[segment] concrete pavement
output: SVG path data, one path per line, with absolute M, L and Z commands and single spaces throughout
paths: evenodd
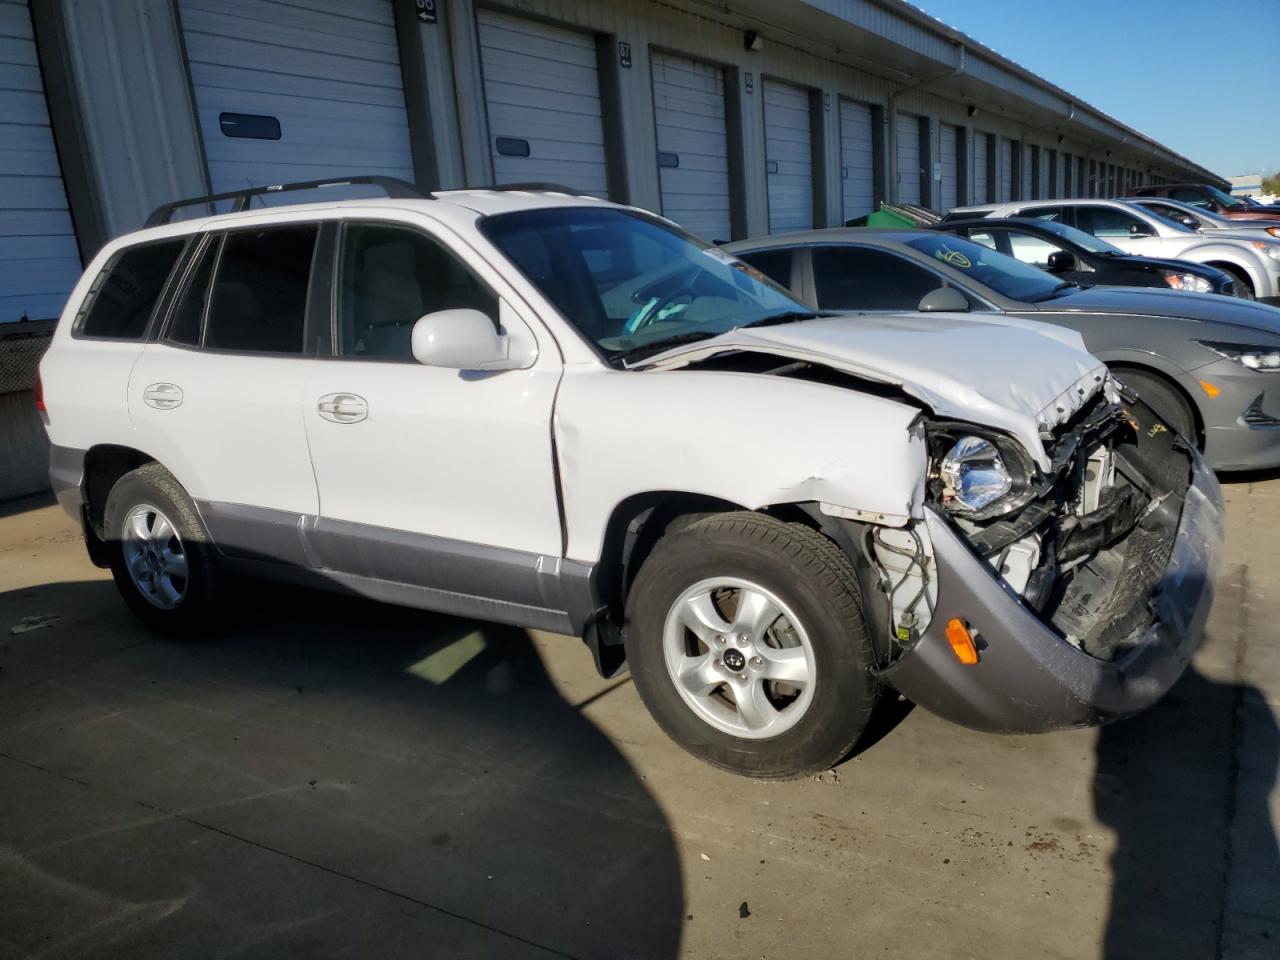
M 1280 954 L 1280 795 L 1275 789 L 1280 701 L 1280 480 L 1228 486 L 1228 552 L 1207 642 L 1192 673 L 1153 711 L 1115 727 L 1034 737 L 994 737 L 961 730 L 916 709 L 885 716 L 878 741 L 831 774 L 797 783 L 757 784 L 706 768 L 677 750 L 647 717 L 629 682 L 600 681 L 578 641 L 266 586 L 236 597 L 238 627 L 213 640 L 179 645 L 150 637 L 128 614 L 105 574 L 89 564 L 70 520 L 39 501 L 9 505 L 0 519 L 0 957 L 818 957 L 1272 958 Z

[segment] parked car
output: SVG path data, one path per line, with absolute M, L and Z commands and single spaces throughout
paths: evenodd
M 1148 401 L 1170 425 L 1201 446 L 1210 465 L 1222 471 L 1280 466 L 1280 311 L 1264 305 L 1212 295 L 1127 287 L 1085 287 L 1042 271 L 971 240 L 936 231 L 884 231 L 847 228 L 777 236 L 732 243 L 724 248 L 790 288 L 810 309 L 872 312 L 947 311 L 943 326 L 951 326 L 950 314 L 963 313 L 981 321 L 998 317 L 1047 322 L 1079 332 L 1089 350 Z
M 1196 207 L 1180 201 L 1163 198 L 1131 197 L 1125 198 L 1125 202 L 1136 205 L 1207 235 L 1228 233 L 1264 239 L 1271 237 L 1280 237 L 1280 210 L 1275 211 L 1275 219 L 1247 221 L 1229 219 L 1200 207 Z
M 1280 304 L 1280 239 L 1260 238 L 1250 233 L 1218 234 L 1207 236 L 1149 210 L 1121 200 L 1095 199 L 1026 201 L 968 206 L 954 209 L 944 218 L 944 222 L 975 217 L 1017 217 L 1043 219 L 1063 222 L 1110 243 L 1129 253 L 1197 262 L 1213 266 L 1232 275 L 1238 296 Z
M 1178 200 L 1223 216 L 1229 219 L 1246 221 L 1273 218 L 1273 213 L 1256 209 L 1239 198 L 1233 197 L 1213 186 L 1206 184 L 1183 183 L 1132 188 L 1127 195 L 1135 197 L 1157 197 Z
M 1214 267 L 1187 261 L 1144 257 L 1126 253 L 1113 245 L 1060 222 L 1025 218 L 950 220 L 936 228 L 965 237 L 1067 280 L 1083 285 L 1111 285 L 1148 287 L 1235 296 L 1235 286 L 1231 276 Z
M 173 223 L 163 208 L 148 228 L 108 243 L 76 285 L 39 372 L 57 497 L 82 523 L 91 558 L 110 569 L 127 604 L 150 625 L 182 635 L 205 625 L 216 611 L 252 615 L 219 599 L 226 568 L 415 606 L 584 636 L 605 672 L 629 664 L 638 692 L 661 726 L 693 755 L 758 778 L 795 776 L 837 763 L 861 736 L 883 684 L 954 721 L 990 730 L 1039 730 L 1098 722 L 1147 708 L 1175 682 L 1200 640 L 1216 573 L 1222 522 L 1219 487 L 1197 454 L 1137 397 L 1126 396 L 1071 331 L 986 317 L 821 317 L 742 262 L 646 212 L 542 189 L 453 191 L 418 198 L 408 186 L 381 179 L 392 199 L 273 207 Z M 266 189 L 232 193 L 239 208 Z

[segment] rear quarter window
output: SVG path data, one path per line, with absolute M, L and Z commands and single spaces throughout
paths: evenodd
M 186 244 L 186 237 L 129 247 L 116 254 L 104 269 L 92 289 L 75 331 L 80 337 L 129 340 L 141 339 L 144 335 L 166 283 Z

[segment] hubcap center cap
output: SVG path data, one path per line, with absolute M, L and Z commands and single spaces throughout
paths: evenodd
M 736 649 L 727 649 L 723 655 L 723 664 L 730 670 L 736 672 L 740 671 L 745 667 L 746 661 L 744 654 Z

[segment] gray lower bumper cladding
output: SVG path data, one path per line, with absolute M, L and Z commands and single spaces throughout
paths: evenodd
M 918 642 L 884 676 L 905 697 L 951 721 L 983 731 L 1028 733 L 1096 724 L 1134 714 L 1154 704 L 1180 677 L 1201 641 L 1213 594 L 1212 574 L 1222 547 L 1223 505 L 1218 481 L 1198 457 L 1168 561 L 1150 601 L 1153 620 L 1136 643 L 1114 663 L 1096 659 L 1074 646 L 1043 623 L 965 543 L 946 520 L 930 510 L 926 519 L 936 558 L 939 593 L 933 620 Z M 976 630 L 980 661 L 970 667 L 959 663 L 943 633 L 950 618 L 959 618 Z

